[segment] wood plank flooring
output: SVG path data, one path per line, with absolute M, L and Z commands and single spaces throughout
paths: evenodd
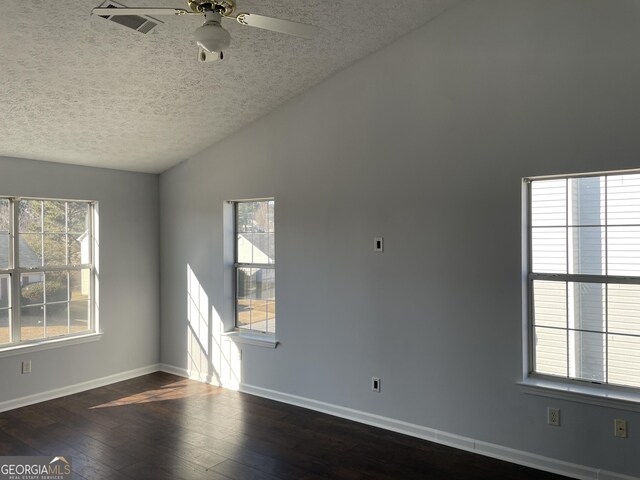
M 159 372 L 112 385 L 6 412 L 0 414 L 0 455 L 54 455 L 71 457 L 74 475 L 79 480 L 108 479 L 260 480 L 371 479 L 491 479 L 546 480 L 565 478 L 297 407 L 223 389 Z

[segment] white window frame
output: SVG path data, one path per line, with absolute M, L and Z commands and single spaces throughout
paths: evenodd
M 602 275 L 559 273 L 533 273 L 532 216 L 531 183 L 537 180 L 568 179 L 591 177 L 606 177 L 615 175 L 640 174 L 640 170 L 624 170 L 620 171 L 596 172 L 580 174 L 542 176 L 523 178 L 522 204 L 523 228 L 522 237 L 523 271 L 523 378 L 519 383 L 523 392 L 529 394 L 627 410 L 640 412 L 640 387 L 633 387 L 616 385 L 606 382 L 596 382 L 580 379 L 569 378 L 569 370 L 566 377 L 551 375 L 535 372 L 535 348 L 533 296 L 533 281 L 538 280 L 545 280 L 569 282 L 582 282 L 604 284 L 640 284 L 640 276 L 624 276 L 607 274 Z
M 276 260 L 272 263 L 240 263 L 238 260 L 238 205 L 244 203 L 273 202 L 274 206 L 274 224 L 275 222 L 275 200 L 272 196 L 263 198 L 239 200 L 231 201 L 232 206 L 233 230 L 233 276 L 233 317 L 234 331 L 244 337 L 245 343 L 253 343 L 260 344 L 264 341 L 275 346 L 275 341 L 276 331 L 271 332 L 248 328 L 242 328 L 238 326 L 238 270 L 242 268 L 247 268 L 268 269 L 273 270 L 275 278 L 276 266 Z
M 96 278 L 97 273 L 96 262 L 96 249 L 97 223 L 96 218 L 97 202 L 89 200 L 12 196 L 0 196 L 0 200 L 9 200 L 10 208 L 9 241 L 9 264 L 7 269 L 0 269 L 0 275 L 8 275 L 10 279 L 10 297 L 9 310 L 11 330 L 11 342 L 0 345 L 0 357 L 31 351 L 36 351 L 92 341 L 99 339 L 97 313 L 95 308 L 97 295 Z M 79 203 L 84 203 L 88 204 L 89 226 L 88 253 L 89 263 L 77 264 L 69 264 L 62 266 L 51 266 L 23 267 L 19 265 L 20 236 L 17 227 L 19 219 L 18 204 L 22 200 L 31 201 L 45 201 Z M 89 327 L 85 331 L 38 339 L 26 340 L 21 340 L 21 301 L 20 296 L 22 275 L 31 273 L 43 275 L 47 272 L 68 272 L 89 270 L 88 317 Z M 43 308 L 47 306 L 46 299 L 43 299 Z

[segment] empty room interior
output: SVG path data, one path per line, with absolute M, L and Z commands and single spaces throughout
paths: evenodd
M 541 478 L 640 479 L 640 0 L 432 0 L 381 1 L 205 0 L 25 1 L 0 5 L 0 458 L 63 456 L 75 478 L 346 479 L 385 478 Z

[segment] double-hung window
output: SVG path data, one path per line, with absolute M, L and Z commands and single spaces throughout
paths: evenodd
M 528 200 L 528 247 L 529 369 L 530 373 L 595 383 L 640 388 L 640 173 L 613 173 L 547 178 L 533 178 L 526 181 Z
M 233 202 L 234 212 L 235 252 L 234 272 L 235 282 L 235 326 L 239 331 L 274 334 L 276 330 L 275 269 L 275 226 L 274 222 L 275 204 L 273 199 L 255 200 Z
M 93 225 L 94 207 L 93 202 L 26 198 L 0 197 L 0 348 L 19 344 L 36 343 L 53 338 L 82 335 L 95 331 L 95 325 L 93 304 L 95 275 L 93 245 L 94 239 Z

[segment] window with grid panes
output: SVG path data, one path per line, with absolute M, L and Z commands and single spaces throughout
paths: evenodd
M 527 179 L 529 210 L 528 272 L 530 372 L 534 374 L 595 383 L 640 388 L 640 173 L 613 173 L 562 177 Z
M 234 270 L 235 284 L 235 325 L 238 330 L 260 333 L 274 334 L 276 329 L 275 266 L 275 203 L 273 199 L 255 200 L 233 202 L 234 208 L 235 254 Z
M 25 343 L 36 343 L 50 339 L 68 336 L 77 336 L 95 331 L 93 309 L 94 268 L 93 255 L 93 203 L 84 201 L 14 198 L 0 198 L 0 348 Z

